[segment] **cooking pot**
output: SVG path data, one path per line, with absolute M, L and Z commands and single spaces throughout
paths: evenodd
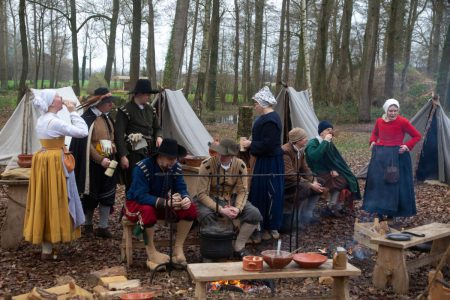
M 232 256 L 233 252 L 233 248 L 232 244 L 234 237 L 234 232 L 224 233 L 200 232 L 200 252 L 203 258 L 212 259 L 219 259 L 228 258 Z

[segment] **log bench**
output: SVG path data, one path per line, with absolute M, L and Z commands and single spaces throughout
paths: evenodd
M 376 288 L 384 289 L 387 283 L 391 282 L 394 292 L 401 294 L 407 293 L 409 289 L 409 277 L 408 272 L 425 265 L 437 262 L 441 257 L 450 243 L 450 224 L 433 223 L 406 230 L 418 234 L 425 234 L 425 237 L 419 237 L 411 236 L 411 240 L 407 241 L 395 241 L 382 237 L 372 238 L 371 243 L 378 245 L 378 255 L 373 274 L 373 283 Z M 433 242 L 430 254 L 414 260 L 406 261 L 405 256 L 405 250 L 409 248 L 429 241 Z M 447 259 L 447 264 L 450 264 L 450 255 Z
M 293 261 L 285 268 L 277 270 L 271 269 L 265 264 L 262 271 L 243 271 L 242 262 L 203 263 L 188 264 L 187 268 L 192 280 L 195 282 L 195 300 L 201 300 L 206 299 L 206 290 L 208 282 L 222 280 L 256 280 L 267 279 L 290 278 L 310 278 L 327 276 L 333 278 L 333 293 L 335 298 L 340 299 L 349 299 L 348 281 L 350 276 L 358 276 L 362 273 L 359 269 L 348 263 L 346 269 L 342 270 L 338 270 L 332 269 L 332 260 L 330 259 L 318 268 L 314 269 L 302 269 Z

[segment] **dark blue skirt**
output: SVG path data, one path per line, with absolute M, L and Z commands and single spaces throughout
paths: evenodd
M 282 224 L 283 214 L 284 190 L 284 176 L 256 176 L 252 178 L 249 197 L 249 201 L 256 207 L 258 208 L 263 218 L 262 225 L 262 229 L 273 230 L 279 230 Z M 254 168 L 253 174 L 284 174 L 284 163 L 282 155 L 276 155 L 278 156 L 266 157 L 257 157 Z
M 411 158 L 409 151 L 399 155 L 399 146 L 374 146 L 372 150 L 372 156 L 369 165 L 367 175 L 363 205 L 363 209 L 369 212 L 396 217 L 404 217 L 416 215 L 416 208 L 414 187 Z M 384 173 L 386 168 L 391 165 L 398 166 L 400 177 L 398 183 L 387 183 L 384 179 Z

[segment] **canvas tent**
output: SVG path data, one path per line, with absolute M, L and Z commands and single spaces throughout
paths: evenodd
M 285 143 L 288 141 L 288 132 L 295 127 L 302 127 L 307 133 L 309 138 L 317 137 L 317 130 L 319 122 L 309 99 L 308 91 L 297 91 L 291 87 L 284 87 L 277 97 L 277 103 L 274 110 L 279 114 L 282 122 L 282 142 Z
M 213 139 L 199 119 L 180 90 L 174 91 L 166 89 L 160 93 L 159 93 L 153 104 L 157 110 L 157 112 L 159 123 L 162 128 L 164 137 L 169 137 L 177 140 L 179 144 L 185 147 L 189 153 L 195 156 L 209 156 L 209 149 L 208 142 L 214 141 Z
M 422 134 L 422 139 L 414 148 L 411 155 L 415 178 L 421 181 L 428 180 L 436 180 L 450 185 L 450 120 L 439 103 L 438 101 L 429 100 L 416 114 L 410 121 L 413 126 Z M 365 178 L 367 174 L 367 164 L 357 175 L 358 178 Z
M 0 165 L 6 165 L 10 159 L 22 153 L 34 153 L 40 148 L 40 144 L 34 130 L 38 118 L 42 113 L 32 106 L 32 101 L 34 98 L 34 94 L 39 92 L 41 90 L 30 89 L 24 96 L 9 119 L 0 132 Z M 57 93 L 65 100 L 71 100 L 79 105 L 79 101 L 71 87 L 66 87 L 62 88 L 56 89 Z M 63 108 L 58 114 L 60 118 L 70 123 L 70 115 L 66 107 L 64 105 Z M 69 145 L 70 141 L 70 137 L 66 137 L 66 144 Z

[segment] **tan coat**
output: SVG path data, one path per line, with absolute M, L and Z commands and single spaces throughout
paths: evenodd
M 312 172 L 308 166 L 305 159 L 304 151 L 300 151 L 300 160 L 297 156 L 297 153 L 292 144 L 288 142 L 282 146 L 284 163 L 285 169 L 285 174 L 304 173 L 311 174 Z M 297 175 L 290 175 L 285 177 L 285 184 L 291 184 L 296 183 L 297 179 Z M 307 181 L 312 182 L 313 180 L 313 176 L 301 176 L 299 181 L 303 182 Z
M 222 168 L 220 168 L 220 160 L 216 157 L 210 157 L 210 158 L 202 162 L 199 171 L 199 175 L 211 175 L 218 174 L 218 170 L 220 171 L 219 182 L 219 189 L 217 192 L 217 176 L 207 177 L 199 177 L 197 183 L 197 197 L 202 204 L 213 210 L 216 210 L 216 203 L 213 197 L 218 197 L 223 200 L 227 201 L 229 205 L 232 205 L 242 211 L 247 201 L 248 196 L 247 183 L 247 169 L 245 164 L 241 159 L 234 157 L 231 162 L 231 167 L 226 171 Z M 231 203 L 231 199 L 233 192 L 237 195 L 235 203 Z M 232 177 L 226 175 L 244 175 Z
M 92 133 L 90 147 L 90 159 L 94 161 L 99 164 L 101 164 L 101 162 L 106 156 L 102 155 L 97 150 L 99 146 L 98 145 L 100 140 L 111 140 L 113 147 L 113 154 L 117 151 L 114 142 L 114 125 L 111 119 L 108 117 L 108 122 L 112 131 L 110 133 L 107 126 L 106 121 L 102 116 L 98 116 L 92 125 L 94 127 Z

